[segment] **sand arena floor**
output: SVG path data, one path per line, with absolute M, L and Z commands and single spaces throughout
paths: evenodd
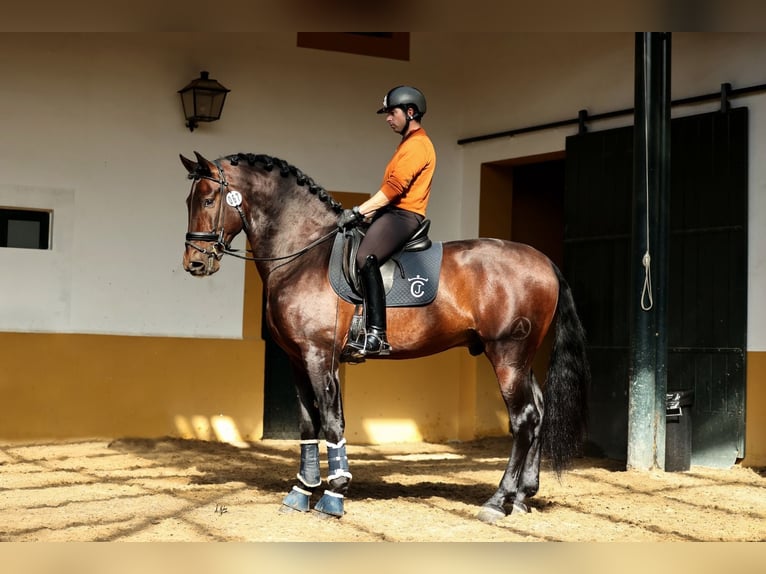
M 322 519 L 310 514 L 280 514 L 281 497 L 290 489 L 298 466 L 299 448 L 296 441 L 260 441 L 241 448 L 222 443 L 167 438 L 151 439 L 114 439 L 0 444 L 0 542 L 56 541 L 233 542 L 591 542 L 766 541 L 766 476 L 758 470 L 736 467 L 727 471 L 695 467 L 688 472 L 676 473 L 624 471 L 620 462 L 582 458 L 560 480 L 544 466 L 539 494 L 530 500 L 531 514 L 508 517 L 492 526 L 475 519 L 478 507 L 491 495 L 502 475 L 509 450 L 509 438 L 440 445 L 427 443 L 348 447 L 353 479 L 342 520 Z

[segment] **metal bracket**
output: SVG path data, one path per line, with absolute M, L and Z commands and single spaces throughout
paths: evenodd
M 587 132 L 587 128 L 586 123 L 588 118 L 588 114 L 587 110 L 583 109 L 578 111 L 578 135 L 581 135 Z
M 722 83 L 721 86 L 721 107 L 720 112 L 724 113 L 728 112 L 731 108 L 729 100 L 730 95 L 731 91 L 731 83 Z

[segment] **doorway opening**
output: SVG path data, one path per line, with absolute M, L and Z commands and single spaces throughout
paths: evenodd
M 559 268 L 563 270 L 564 229 L 565 151 L 484 163 L 481 168 L 479 235 L 483 237 L 492 237 L 524 243 L 536 248 L 549 257 Z M 534 359 L 533 368 L 538 381 L 543 381 L 546 374 L 552 341 L 550 332 Z
M 563 260 L 565 168 L 565 152 L 552 153 L 498 161 L 482 164 L 481 171 L 480 211 L 479 235 L 485 237 L 495 237 L 529 244 L 549 256 L 553 262 L 560 266 Z

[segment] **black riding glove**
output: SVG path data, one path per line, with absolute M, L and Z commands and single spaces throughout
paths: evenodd
M 342 230 L 349 229 L 358 225 L 364 220 L 363 214 L 359 211 L 359 207 L 356 206 L 351 209 L 345 209 L 339 217 L 337 225 Z

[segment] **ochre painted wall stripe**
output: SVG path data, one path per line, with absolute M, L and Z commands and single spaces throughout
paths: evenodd
M 3 367 L 0 373 L 0 393 L 3 409 L 0 418 L 0 436 L 4 439 L 186 435 L 193 432 L 201 438 L 210 433 L 214 417 L 229 417 L 243 439 L 260 438 L 262 431 L 263 392 L 262 385 L 263 361 L 263 342 L 255 340 L 196 339 L 64 334 L 0 333 Z

